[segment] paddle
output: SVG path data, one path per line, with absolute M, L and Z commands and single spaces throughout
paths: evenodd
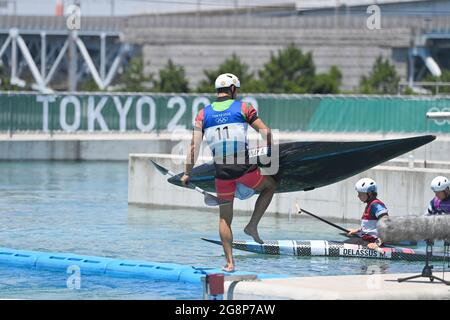
M 305 210 L 299 207 L 297 203 L 296 205 L 298 212 L 298 214 L 301 214 L 303 212 L 311 216 L 336 228 L 340 230 L 345 232 L 347 236 L 349 235 L 347 235 L 350 230 L 344 228 L 338 225 L 324 219 Z
M 349 230 L 342 227 L 338 225 L 324 219 L 301 208 L 296 203 L 297 211 L 298 209 L 298 214 L 301 214 L 303 212 L 309 215 L 338 229 L 345 232 L 346 233 L 339 233 L 342 235 L 350 238 L 351 237 L 357 237 L 361 238 L 362 237 L 356 234 L 350 235 L 348 235 Z M 396 244 L 390 243 L 391 247 L 392 245 L 411 246 L 416 246 L 418 242 L 403 242 Z M 390 247 L 386 244 L 385 245 L 386 247 Z
M 346 232 L 346 236 L 348 237 L 352 237 L 347 234 L 350 231 L 338 225 L 328 221 L 303 209 L 302 209 L 296 204 L 297 209 L 299 214 L 300 214 L 303 212 L 320 220 L 338 229 Z M 384 251 L 380 248 L 378 247 L 374 249 L 374 250 L 380 253 L 384 253 Z M 362 237 L 356 234 L 355 234 L 351 236 L 362 238 Z
M 231 203 L 229 202 L 231 201 L 224 200 L 210 194 L 205 191 L 194 184 L 189 182 L 186 186 L 187 187 L 196 191 L 204 195 L 204 201 L 206 205 L 211 206 L 219 206 L 227 204 Z M 169 170 L 158 164 L 152 160 L 150 160 L 158 171 L 162 174 L 164 175 L 168 175 L 172 177 L 176 175 L 175 174 Z

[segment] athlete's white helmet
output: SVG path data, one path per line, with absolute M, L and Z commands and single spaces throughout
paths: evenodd
M 356 182 L 355 187 L 356 191 L 365 193 L 372 192 L 377 192 L 377 186 L 376 182 L 372 179 L 368 178 L 363 178 Z
M 436 192 L 442 191 L 448 188 L 450 188 L 450 183 L 449 179 L 443 176 L 436 176 L 432 181 L 430 186 L 433 191 Z
M 238 77 L 233 74 L 229 73 L 225 73 L 218 76 L 215 81 L 215 89 L 223 88 L 227 88 L 231 86 L 231 85 L 235 85 L 238 88 L 240 88 L 240 82 L 238 78 Z

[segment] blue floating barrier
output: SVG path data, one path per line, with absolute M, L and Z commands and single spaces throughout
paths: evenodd
M 57 253 L 46 253 L 39 256 L 36 262 L 36 269 L 41 270 L 60 271 L 66 271 L 71 266 L 78 266 L 80 269 L 80 273 L 81 275 L 85 274 L 92 275 L 104 274 L 106 269 L 107 264 L 114 260 L 110 259 L 97 257 L 81 256 L 71 254 Z
M 78 266 L 80 269 L 80 275 L 87 274 L 105 274 L 106 266 L 110 260 L 103 258 L 86 257 L 74 256 L 62 254 L 46 254 L 39 256 L 36 262 L 36 269 L 40 270 L 61 271 L 67 271 L 68 268 L 72 266 Z
M 0 264 L 18 267 L 27 267 L 39 270 L 57 271 L 68 272 L 70 266 L 79 266 L 81 275 L 104 275 L 116 277 L 137 278 L 141 278 L 159 281 L 178 282 L 194 283 L 201 284 L 201 278 L 209 274 L 218 273 L 223 273 L 226 275 L 241 275 L 256 274 L 256 273 L 238 271 L 231 273 L 224 272 L 220 269 L 214 268 L 189 266 L 172 263 L 162 263 L 134 260 L 124 260 L 91 256 L 85 256 L 68 253 L 54 253 L 34 251 L 19 250 L 4 248 L 0 248 Z M 285 275 L 257 274 L 258 278 L 285 278 Z
M 151 263 L 144 261 L 117 260 L 109 263 L 106 268 L 105 274 L 107 275 L 123 277 L 130 277 L 130 276 L 149 279 L 164 281 L 177 282 L 179 278 L 180 270 L 181 270 L 180 265 L 164 264 L 155 263 Z
M 22 267 L 27 267 L 34 268 L 38 255 L 27 252 L 18 252 L 18 251 L 5 248 L 0 248 L 0 264 L 6 263 L 13 266 Z
M 194 267 L 188 267 L 190 268 L 186 268 L 180 272 L 179 280 L 180 282 L 191 283 L 199 283 L 201 282 L 201 278 L 207 275 L 208 273 L 201 269 L 198 269 Z M 212 267 L 210 270 L 214 270 Z

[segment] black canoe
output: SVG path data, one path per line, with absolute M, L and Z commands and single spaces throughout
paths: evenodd
M 279 183 L 277 193 L 310 190 L 337 182 L 357 174 L 433 141 L 436 137 L 433 134 L 408 138 L 374 141 L 340 142 L 293 142 L 278 144 L 279 152 L 279 170 L 274 176 Z M 205 190 L 211 192 L 215 192 L 214 179 L 215 166 L 211 163 L 206 163 L 193 168 L 190 181 Z M 182 187 L 180 180 L 182 172 L 169 179 L 167 179 L 171 183 Z

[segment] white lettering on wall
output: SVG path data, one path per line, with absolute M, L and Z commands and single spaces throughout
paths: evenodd
M 119 97 L 115 96 L 113 98 L 117 112 L 118 111 L 120 119 L 119 122 L 120 131 L 125 133 L 126 129 L 126 121 L 127 115 L 131 107 L 131 105 L 133 101 L 133 97 L 128 97 L 126 100 L 124 105 L 122 107 L 122 103 Z
M 138 97 L 128 96 L 123 97 L 119 96 L 84 96 L 80 97 L 71 95 L 61 96 L 61 101 L 59 105 L 59 114 L 60 128 L 64 131 L 73 132 L 81 129 L 81 120 L 86 121 L 83 125 L 90 133 L 100 129 L 102 131 L 110 131 L 109 127 L 113 126 L 116 129 L 117 120 L 119 123 L 119 129 L 121 133 L 133 128 L 127 128 L 127 125 L 133 127 L 130 123 L 130 112 L 136 108 L 136 127 L 139 131 L 146 132 L 150 132 L 155 129 L 158 124 L 166 119 L 157 119 L 157 114 L 156 105 L 154 99 L 149 96 L 142 96 Z M 167 108 L 177 110 L 169 120 L 166 126 L 167 131 L 172 132 L 180 130 L 186 130 L 188 125 L 180 123 L 185 115 L 188 108 L 187 103 L 185 98 L 181 96 L 168 97 Z M 42 103 L 43 110 L 42 117 L 42 129 L 45 133 L 54 128 L 49 128 L 51 125 L 51 115 L 56 113 L 57 109 L 52 111 L 51 104 L 60 99 L 54 95 L 37 95 L 37 102 Z M 203 108 L 211 103 L 207 97 L 199 96 L 194 99 L 192 103 L 192 124 L 199 109 Z M 112 102 L 108 99 L 112 99 L 117 112 L 107 117 L 102 114 L 103 108 Z M 255 109 L 258 109 L 258 103 L 256 99 L 252 97 L 247 97 L 242 100 L 253 105 Z M 159 124 L 160 129 L 165 124 Z M 68 118 L 68 114 L 75 116 Z
M 136 127 L 143 132 L 149 132 L 153 130 L 155 126 L 156 119 L 155 118 L 155 110 L 156 108 L 154 100 L 150 97 L 148 97 L 144 96 L 144 97 L 139 98 L 136 105 Z M 144 125 L 143 122 L 142 113 L 142 109 L 144 105 L 147 105 L 149 109 L 149 121 L 147 125 Z
M 81 112 L 80 107 L 80 103 L 79 99 L 75 96 L 66 96 L 61 100 L 60 109 L 60 125 L 61 127 L 64 131 L 73 132 L 78 130 L 80 125 Z M 73 105 L 74 111 L 74 121 L 71 125 L 67 123 L 66 115 L 67 113 L 67 108 L 69 104 Z
M 101 111 L 106 103 L 108 98 L 103 96 L 97 105 L 95 105 L 95 98 L 94 96 L 90 96 L 89 98 L 88 96 L 88 131 L 93 132 L 95 129 L 95 121 L 97 121 L 102 131 L 109 131 L 108 127 L 101 113 Z
M 56 100 L 55 96 L 47 95 L 44 96 L 40 95 L 38 96 L 37 97 L 37 101 L 43 103 L 43 130 L 44 132 L 48 132 L 49 130 L 48 126 L 49 110 L 49 103 L 53 102 Z
M 175 130 L 182 129 L 186 129 L 186 125 L 179 125 L 178 123 L 184 114 L 186 110 L 186 103 L 184 99 L 182 97 L 176 96 L 177 97 L 172 97 L 169 99 L 167 107 L 170 109 L 173 109 L 175 105 L 179 104 L 179 108 L 175 115 L 169 122 L 167 126 L 167 130 L 171 132 Z

